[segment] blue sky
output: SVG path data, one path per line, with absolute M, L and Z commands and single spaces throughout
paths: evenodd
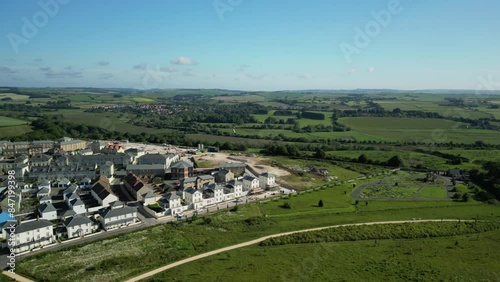
M 354 0 L 350 1 L 330 0 L 151 0 L 147 1 L 115 0 L 54 0 L 22 1 L 6 0 L 0 2 L 1 18 L 0 23 L 0 86 L 45 86 L 164 88 L 218 88 L 252 90 L 388 88 L 399 89 L 476 89 L 480 77 L 492 76 L 500 81 L 500 16 L 500 0 Z

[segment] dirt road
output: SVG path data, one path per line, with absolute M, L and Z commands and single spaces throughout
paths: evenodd
M 205 253 L 198 255 L 176 262 L 172 263 L 151 271 L 130 279 L 126 282 L 132 282 L 141 280 L 150 277 L 159 273 L 183 264 L 187 263 L 211 256 L 224 252 L 256 244 L 261 242 L 267 239 L 292 234 L 326 229 L 339 227 L 346 226 L 369 225 L 384 224 L 393 224 L 411 222 L 430 222 L 453 221 L 460 221 L 457 219 L 434 219 L 432 220 L 414 220 L 392 221 L 372 222 L 364 223 L 346 224 L 323 227 L 294 231 L 270 235 L 262 237 L 257 239 L 234 245 L 215 250 Z

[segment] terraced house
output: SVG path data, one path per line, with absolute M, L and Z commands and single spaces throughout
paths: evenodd
M 53 229 L 53 225 L 50 221 L 41 219 L 43 220 L 36 220 L 21 222 L 14 230 L 8 229 L 4 229 L 4 232 L 7 232 L 6 236 L 10 236 L 10 234 L 13 230 L 16 244 L 13 250 L 17 253 L 19 253 L 27 251 L 50 244 L 54 242 Z
M 125 188 L 132 196 L 135 200 L 142 202 L 144 202 L 145 198 L 145 196 L 149 193 L 153 193 L 153 191 L 149 185 L 143 182 L 140 178 L 133 174 L 129 174 L 123 179 L 123 183 Z

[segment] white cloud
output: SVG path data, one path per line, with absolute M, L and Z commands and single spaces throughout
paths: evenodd
M 141 63 L 143 64 L 138 64 L 133 66 L 133 69 L 144 70 L 147 68 L 147 64 L 145 63 Z
M 101 66 L 106 66 L 110 64 L 110 62 L 105 60 L 102 60 L 97 63 L 97 64 Z
M 173 73 L 178 71 L 177 69 L 168 67 L 161 67 L 160 70 L 162 72 Z
M 171 59 L 171 64 L 180 65 L 195 65 L 196 63 L 195 61 L 188 57 L 182 57 L 182 56 L 176 59 L 172 60 Z

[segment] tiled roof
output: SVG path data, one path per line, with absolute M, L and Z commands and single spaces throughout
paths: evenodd
M 85 225 L 93 222 L 89 218 L 79 215 L 75 215 L 75 216 L 68 218 L 64 221 L 64 225 L 67 227 Z

